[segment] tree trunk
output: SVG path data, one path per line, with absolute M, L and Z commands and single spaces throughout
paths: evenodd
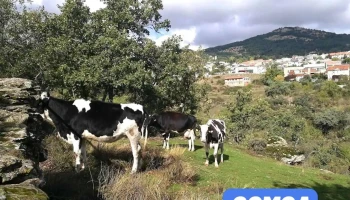
M 114 94 L 113 93 L 113 87 L 112 86 L 108 86 L 108 98 L 109 98 L 108 102 L 112 103 L 113 101 Z

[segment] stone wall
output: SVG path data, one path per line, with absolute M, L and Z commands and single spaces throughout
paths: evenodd
M 0 167 L 0 200 L 10 198 L 17 199 L 48 199 L 47 195 L 38 188 L 45 183 L 42 176 L 42 173 L 39 167 L 39 162 L 45 161 L 47 157 L 47 152 L 44 148 L 41 142 L 45 136 L 54 130 L 52 126 L 46 122 L 38 115 L 34 114 L 34 107 L 39 96 L 39 89 L 32 84 L 34 83 L 30 80 L 15 78 L 0 79 Z

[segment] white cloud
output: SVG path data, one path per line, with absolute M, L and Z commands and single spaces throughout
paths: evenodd
M 170 20 L 172 28 L 177 29 L 188 29 L 195 26 L 197 34 L 193 44 L 198 45 L 215 46 L 245 39 L 259 34 L 263 34 L 271 31 L 276 28 L 288 26 L 299 26 L 307 28 L 314 28 L 339 33 L 349 33 L 350 19 L 350 0 L 344 0 L 323 1 L 315 0 L 296 0 L 292 1 L 288 0 L 225 0 L 216 1 L 210 0 L 176 0 L 163 0 L 164 8 L 161 12 L 163 18 Z
M 181 35 L 183 39 L 182 45 L 190 44 L 192 49 L 196 49 L 200 44 L 203 47 L 208 47 L 225 44 L 248 38 L 257 35 L 266 33 L 280 27 L 291 26 L 298 26 L 322 30 L 339 33 L 350 33 L 350 0 L 293 0 L 223 0 L 218 1 L 208 0 L 163 0 L 163 8 L 160 12 L 164 19 L 169 19 L 172 27 L 169 32 L 159 37 L 151 36 L 151 38 L 159 44 L 171 35 L 176 34 Z M 52 12 L 58 12 L 57 4 L 61 5 L 66 0 L 34 0 L 35 4 L 45 5 L 46 9 Z M 106 6 L 99 0 L 86 0 L 85 4 L 89 6 L 91 11 L 95 11 Z
M 190 45 L 189 48 L 197 51 L 200 46 L 201 45 L 193 45 L 194 43 L 194 41 L 197 35 L 197 32 L 195 27 L 191 27 L 188 29 L 173 29 L 167 33 L 163 34 L 160 36 L 150 35 L 152 36 L 148 37 L 156 42 L 156 45 L 160 46 L 162 43 L 164 41 L 174 35 L 181 36 L 182 40 L 182 41 L 180 44 L 181 47 L 183 47 L 187 45 Z M 206 47 L 202 46 L 202 49 Z
M 42 5 L 43 0 L 32 0 L 32 3 L 38 5 Z
M 85 5 L 87 5 L 90 9 L 91 12 L 94 12 L 102 8 L 106 7 L 106 5 L 102 2 L 98 0 L 86 0 Z

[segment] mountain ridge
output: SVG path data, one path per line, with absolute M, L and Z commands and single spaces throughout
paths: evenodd
M 290 57 L 294 55 L 305 55 L 309 53 L 326 53 L 342 51 L 350 51 L 350 34 L 338 34 L 321 30 L 304 28 L 302 27 L 281 27 L 267 33 L 258 35 L 244 40 L 222 45 L 206 48 L 205 52 L 212 55 L 232 55 L 255 56 L 263 56 L 276 58 L 285 57 Z

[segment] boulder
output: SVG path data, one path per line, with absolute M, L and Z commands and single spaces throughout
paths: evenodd
M 287 147 L 288 145 L 287 141 L 283 138 L 278 136 L 274 136 L 274 137 L 269 138 L 267 144 L 268 147 L 272 146 L 273 147 Z
M 22 199 L 39 200 L 48 200 L 49 198 L 46 193 L 32 184 L 23 183 L 23 184 L 0 185 L 0 200 L 14 199 L 18 199 L 18 200 Z
M 297 165 L 302 163 L 305 159 L 305 155 L 301 154 L 302 155 L 294 155 L 289 158 L 285 157 L 281 158 L 281 161 L 287 164 L 292 165 Z

